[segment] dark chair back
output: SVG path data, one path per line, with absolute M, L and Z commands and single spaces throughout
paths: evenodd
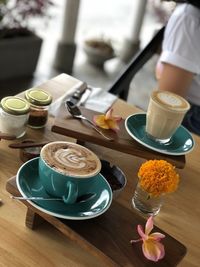
M 163 38 L 165 26 L 164 26 L 157 32 L 153 38 L 142 51 L 135 55 L 128 65 L 123 71 L 113 84 L 108 91 L 113 94 L 118 95 L 121 99 L 126 100 L 127 100 L 129 91 L 129 87 L 130 83 L 134 76 L 141 68 L 161 47 L 161 45 Z

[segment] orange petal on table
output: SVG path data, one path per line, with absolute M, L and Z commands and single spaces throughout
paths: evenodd
M 142 247 L 143 253 L 146 258 L 152 261 L 154 261 L 156 262 L 161 259 L 165 256 L 165 252 L 163 244 L 162 244 L 159 242 L 151 239 L 147 239 L 149 240 L 144 241 Z
M 149 235 L 153 228 L 153 216 L 150 216 L 147 221 L 145 227 L 145 234 L 148 235 Z
M 153 261 L 157 261 L 163 258 L 165 254 L 165 252 L 164 245 L 160 243 L 160 240 L 165 237 L 165 235 L 161 233 L 157 232 L 153 233 L 150 234 L 150 233 L 153 229 L 153 216 L 152 216 L 148 218 L 148 219 L 145 226 L 145 232 L 143 229 L 142 225 L 138 225 L 137 228 L 138 234 L 139 234 L 141 238 L 136 240 L 131 240 L 131 243 L 141 241 L 143 242 L 142 247 L 143 253 L 146 258 Z
M 112 115 L 113 111 L 112 107 L 111 109 L 108 110 L 105 116 L 106 121 L 107 120 L 111 120 L 110 119 L 118 122 L 122 120 L 123 119 L 119 116 L 115 115 L 114 116 Z
M 165 235 L 161 233 L 157 232 L 150 234 L 149 237 L 150 238 L 154 239 L 155 241 L 159 241 L 164 238 L 165 238 Z
M 110 119 L 106 121 L 107 125 L 108 125 L 109 129 L 111 129 L 115 131 L 119 130 L 118 122 L 114 120 Z
M 109 109 L 105 115 L 95 115 L 93 118 L 94 123 L 98 126 L 104 129 L 111 129 L 115 131 L 119 130 L 119 128 L 118 124 L 122 119 L 121 117 L 117 116 L 112 116 L 113 109 Z
M 108 123 L 107 125 L 105 118 L 105 115 L 95 115 L 93 118 L 94 123 L 98 126 L 105 129 L 109 129 Z
M 143 230 L 143 227 L 140 225 L 138 225 L 137 228 L 138 234 L 141 236 L 142 240 L 146 240 L 148 237 L 149 236 L 145 234 Z

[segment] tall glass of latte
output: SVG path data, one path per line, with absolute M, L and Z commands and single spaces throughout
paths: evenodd
M 183 120 L 184 116 L 189 109 L 191 105 L 184 98 L 176 94 L 166 91 L 161 91 L 157 90 L 152 92 L 149 103 L 147 111 L 146 124 L 146 132 L 148 136 L 152 139 L 161 143 L 166 143 L 170 141 L 170 139 L 177 129 L 181 124 Z
M 90 192 L 90 188 L 92 184 L 97 182 L 98 175 L 101 169 L 101 162 L 99 158 L 91 151 L 83 146 L 74 143 L 61 141 L 51 142 L 46 145 L 41 149 L 39 163 L 39 175 L 42 183 L 45 189 L 50 195 L 63 198 L 65 203 L 75 203 L 77 198 L 82 195 L 89 193 L 96 193 L 94 192 Z

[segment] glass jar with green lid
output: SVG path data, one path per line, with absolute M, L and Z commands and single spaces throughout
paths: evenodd
M 26 100 L 19 97 L 12 96 L 8 96 L 3 98 L 0 103 L 0 131 L 4 133 L 16 136 L 16 138 L 20 138 L 24 135 L 26 131 L 26 127 L 28 120 L 29 115 L 30 105 Z
M 48 118 L 48 108 L 52 101 L 52 96 L 47 92 L 41 89 L 37 88 L 33 88 L 31 89 L 30 89 L 25 92 L 25 96 L 26 100 L 30 103 L 30 113 L 29 117 L 28 124 L 31 128 L 41 128 L 45 126 Z

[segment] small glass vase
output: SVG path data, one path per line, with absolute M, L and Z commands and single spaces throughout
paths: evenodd
M 145 215 L 152 216 L 154 216 L 158 214 L 162 205 L 163 201 L 163 196 L 159 196 L 155 197 L 149 195 L 149 193 L 142 189 L 138 183 L 132 199 L 132 203 L 134 208 Z

